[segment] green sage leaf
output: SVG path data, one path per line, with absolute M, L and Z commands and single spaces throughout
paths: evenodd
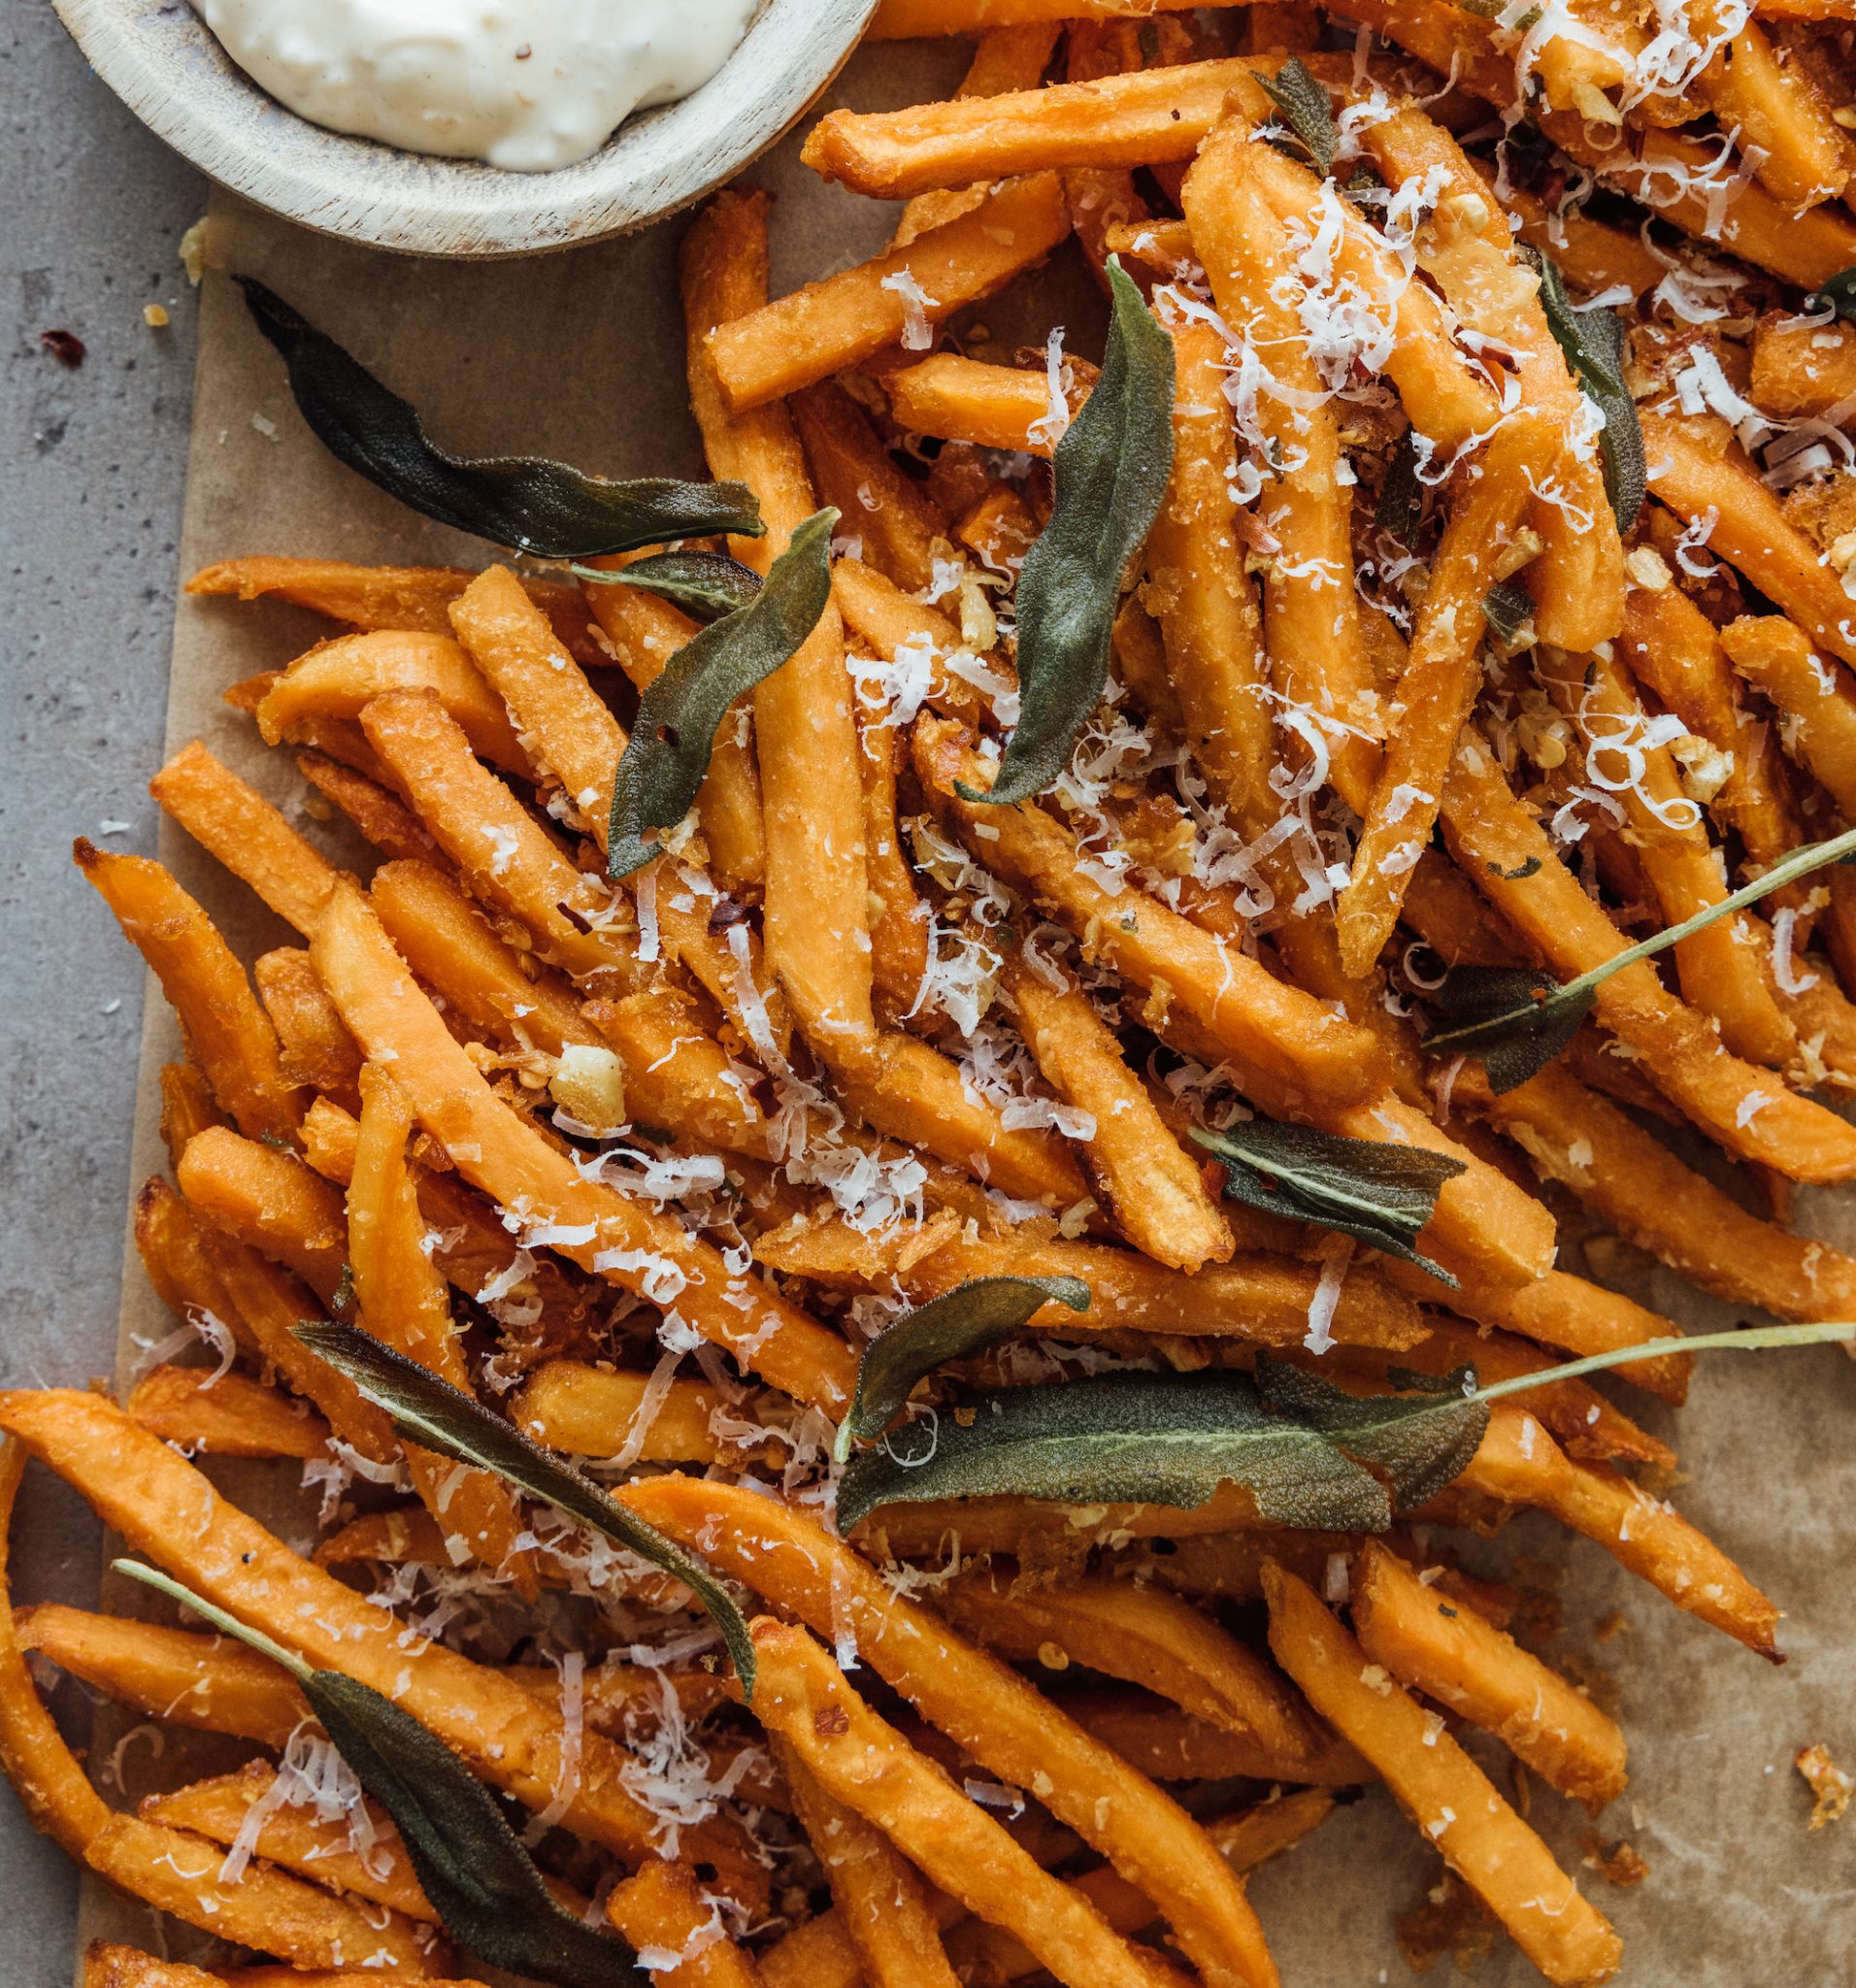
M 1625 333 L 1622 319 L 1612 311 L 1575 308 L 1555 263 L 1536 250 L 1525 250 L 1541 274 L 1541 299 L 1547 322 L 1581 390 L 1599 408 L 1606 420 L 1600 439 L 1605 485 L 1620 532 L 1628 531 L 1637 519 L 1647 490 L 1643 444 L 1636 407 L 1625 378 Z
M 915 1383 L 943 1365 L 969 1356 L 1022 1330 L 1031 1317 L 1048 1304 L 1061 1304 L 1081 1312 L 1092 1303 L 1088 1285 L 1074 1277 L 1021 1277 L 1006 1276 L 969 1280 L 895 1320 L 868 1345 L 861 1360 L 852 1406 L 838 1434 L 837 1458 L 844 1462 L 853 1440 L 878 1437 L 903 1408 Z
M 1165 494 L 1173 460 L 1174 349 L 1117 258 L 1110 257 L 1110 323 L 1101 377 L 1053 454 L 1054 497 L 1051 517 L 1024 558 L 1016 598 L 1020 719 L 1011 733 L 993 787 L 985 794 L 956 781 L 962 799 L 1008 804 L 1024 800 L 1047 786 L 1067 766 L 1075 740 L 1107 682 L 1112 629 L 1126 568 L 1143 545 Z
M 1630 946 L 1573 980 L 1562 984 L 1536 970 L 1465 966 L 1450 969 L 1428 1000 L 1447 1023 L 1425 1038 L 1422 1046 L 1429 1050 L 1480 1055 L 1493 1089 L 1501 1094 L 1526 1081 L 1563 1050 L 1593 1005 L 1598 988 L 1617 971 L 1674 946 L 1697 932 L 1821 867 L 1856 858 L 1856 829 L 1826 841 L 1799 847 L 1744 886 L 1681 922 Z M 1531 871 L 1525 863 L 1511 876 L 1518 879 L 1540 869 L 1537 861 Z
M 1390 1505 L 1383 1485 L 1315 1430 L 1267 1410 L 1245 1374 L 1126 1372 L 993 1392 L 902 1427 L 882 1445 L 854 1457 L 840 1482 L 837 1516 L 845 1533 L 883 1505 L 988 1496 L 1012 1496 L 1084 1506 L 1129 1503 L 1196 1508 L 1228 1481 L 1247 1488 L 1268 1522 L 1303 1528 L 1381 1531 L 1390 1524 Z
M 1839 318 L 1856 322 L 1856 265 L 1835 274 L 1816 288 L 1815 297 L 1830 304 Z
M 1474 1392 L 1476 1378 L 1475 1368 L 1464 1366 L 1443 1378 L 1393 1369 L 1387 1378 L 1401 1392 L 1356 1396 L 1343 1391 L 1316 1374 L 1258 1352 L 1255 1382 L 1261 1399 L 1273 1409 L 1318 1431 L 1350 1458 L 1374 1467 L 1390 1484 L 1395 1512 L 1424 1504 L 1456 1478 L 1470 1463 L 1487 1426 L 1489 1409 Z
M 468 458 L 451 455 L 427 440 L 415 410 L 365 370 L 350 354 L 258 282 L 238 278 L 253 318 L 284 360 L 293 396 L 309 427 L 338 459 L 414 511 L 489 541 L 545 558 L 583 559 L 668 541 L 723 532 L 758 537 L 764 530 L 753 494 L 741 482 L 692 483 L 667 479 L 607 480 L 546 458 L 525 456 Z
M 354 1383 L 363 1396 L 385 1410 L 402 1438 L 466 1464 L 489 1470 L 525 1492 L 645 1559 L 685 1584 L 719 1628 L 748 1699 L 752 1696 L 755 1661 L 745 1615 L 711 1573 L 662 1534 L 633 1514 L 577 1470 L 543 1449 L 510 1423 L 358 1327 L 331 1322 L 307 1322 L 294 1328 L 295 1336 Z
M 297 1680 L 326 1735 L 367 1794 L 384 1808 L 398 1830 L 424 1893 L 453 1941 L 498 1969 L 563 1988 L 610 1988 L 638 1963 L 632 1949 L 614 1935 L 596 1930 L 557 1903 L 494 1797 L 437 1736 L 378 1691 L 339 1672 L 315 1668 L 168 1576 L 134 1561 L 116 1560 L 116 1570 L 170 1596 L 221 1630 L 282 1664 Z
M 1506 648 L 1512 648 L 1533 618 L 1536 604 L 1525 588 L 1512 581 L 1503 581 L 1490 588 L 1484 597 L 1482 607 L 1484 617 L 1489 627 Z
M 682 550 L 655 554 L 617 569 L 596 568 L 574 562 L 570 570 L 579 578 L 591 584 L 630 586 L 656 594 L 706 624 L 751 604 L 761 590 L 761 578 L 750 568 L 726 554 L 701 550 Z
M 1409 547 L 1414 545 L 1422 514 L 1422 487 L 1419 478 L 1414 433 L 1409 427 L 1401 436 L 1388 462 L 1375 509 L 1374 525 Z
M 1289 1219 L 1331 1229 L 1415 1265 L 1453 1288 L 1458 1280 L 1441 1265 L 1416 1250 L 1415 1240 L 1434 1215 L 1441 1187 L 1466 1171 L 1465 1163 L 1415 1145 L 1382 1143 L 1263 1119 L 1255 1119 L 1215 1132 L 1195 1128 L 1191 1137 L 1224 1163 L 1228 1198 Z
M 608 870 L 614 879 L 639 869 L 662 852 L 646 831 L 676 827 L 693 804 L 706 775 L 717 731 L 733 703 L 791 658 L 812 633 L 830 599 L 830 540 L 840 513 L 827 507 L 802 522 L 750 602 L 713 622 L 677 651 L 642 696 L 636 723 L 619 765 L 612 802 Z
M 1297 57 L 1291 56 L 1274 77 L 1259 70 L 1255 78 L 1307 150 L 1323 180 L 1331 175 L 1338 147 L 1338 135 L 1328 92 Z

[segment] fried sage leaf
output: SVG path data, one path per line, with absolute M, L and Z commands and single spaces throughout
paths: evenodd
M 1801 846 L 1748 884 L 1685 920 L 1625 949 L 1573 980 L 1562 984 L 1532 969 L 1453 967 L 1427 999 L 1446 1023 L 1423 1040 L 1427 1050 L 1479 1055 L 1496 1093 L 1511 1090 L 1531 1077 L 1563 1050 L 1590 1010 L 1599 987 L 1619 970 L 1670 948 L 1720 918 L 1735 913 L 1793 880 L 1830 864 L 1856 858 L 1856 829 L 1823 842 Z
M 546 458 L 525 456 L 463 458 L 440 449 L 425 437 L 416 410 L 367 372 L 352 356 L 258 282 L 239 277 L 253 318 L 284 359 L 293 395 L 307 424 L 334 456 L 413 510 L 495 543 L 547 559 L 583 559 L 674 540 L 724 532 L 759 537 L 764 529 L 753 494 L 742 482 L 693 483 L 668 479 L 607 480 Z
M 1391 1487 L 1394 1511 L 1404 1511 L 1429 1501 L 1459 1475 L 1473 1458 L 1488 1424 L 1489 1409 L 1475 1393 L 1475 1369 L 1465 1366 L 1442 1377 L 1392 1369 L 1387 1377 L 1398 1392 L 1364 1396 L 1350 1395 L 1317 1375 L 1258 1352 L 1255 1382 L 1261 1399 L 1272 1408 L 1318 1431 L 1351 1458 L 1373 1467 Z
M 1009 1496 L 1089 1506 L 1141 1502 L 1189 1509 L 1205 1503 L 1223 1482 L 1236 1482 L 1253 1493 L 1261 1517 L 1274 1524 L 1303 1528 L 1381 1531 L 1391 1522 L 1385 1488 L 1316 1430 L 1267 1410 L 1248 1375 L 1209 1371 L 1193 1374 L 1133 1372 L 1085 1376 L 990 1393 L 899 1429 L 883 1446 L 863 1452 L 849 1464 L 840 1483 L 837 1516 L 845 1532 L 881 1505 L 985 1496 Z
M 1818 298 L 1830 304 L 1839 318 L 1856 322 L 1856 265 L 1835 274 L 1818 286 L 1815 293 Z
M 611 1988 L 638 1964 L 631 1948 L 613 1935 L 597 1931 L 557 1903 L 493 1796 L 439 1738 L 385 1697 L 343 1673 L 318 1669 L 156 1570 L 120 1559 L 115 1569 L 182 1603 L 218 1629 L 269 1656 L 296 1679 L 330 1740 L 367 1794 L 385 1809 L 399 1832 L 422 1889 L 450 1938 L 481 1959 L 515 1974 L 568 1988 Z
M 1165 493 L 1172 467 L 1175 365 L 1173 344 L 1115 257 L 1110 257 L 1110 323 L 1101 377 L 1053 454 L 1054 501 L 1049 520 L 1025 556 L 1016 596 L 1020 716 L 989 793 L 956 783 L 962 799 L 1010 805 L 1045 788 L 1067 765 L 1077 734 L 1093 710 L 1107 681 L 1111 636 L 1124 572 L 1144 543 Z
M 866 1348 L 859 1369 L 853 1403 L 837 1438 L 837 1460 L 847 1458 L 852 1440 L 878 1437 L 902 1409 L 914 1384 L 939 1367 L 971 1355 L 1021 1330 L 1033 1315 L 1048 1304 L 1062 1304 L 1077 1311 L 1088 1309 L 1092 1295 L 1087 1284 L 1074 1277 L 1022 1277 L 1006 1276 L 968 1280 L 895 1320 Z
M 1505 647 L 1511 648 L 1533 618 L 1535 603 L 1525 588 L 1512 581 L 1504 581 L 1490 588 L 1484 597 L 1482 605 L 1484 617 L 1489 627 Z
M 1274 77 L 1259 70 L 1255 79 L 1276 105 L 1291 130 L 1306 149 L 1322 178 L 1331 177 L 1339 141 L 1329 94 L 1298 58 L 1291 56 Z
M 756 1662 L 743 1611 L 710 1573 L 661 1533 L 634 1515 L 578 1471 L 541 1448 L 522 1433 L 420 1366 L 353 1325 L 315 1321 L 294 1327 L 295 1336 L 354 1383 L 363 1396 L 386 1411 L 401 1437 L 457 1461 L 488 1470 L 669 1574 L 688 1587 L 721 1632 L 747 1697 L 751 1699 Z
M 1419 477 L 1414 433 L 1409 427 L 1401 436 L 1385 469 L 1374 514 L 1375 528 L 1387 533 L 1407 546 L 1414 545 L 1422 517 L 1423 489 Z
M 1541 299 L 1547 322 L 1582 392 L 1599 408 L 1606 420 L 1600 440 L 1605 486 L 1620 532 L 1628 531 L 1637 519 L 1647 490 L 1643 444 L 1635 403 L 1626 383 L 1624 327 L 1616 313 L 1607 309 L 1577 309 L 1571 300 L 1558 268 L 1549 258 L 1528 250 L 1541 275 Z
M 678 550 L 651 555 L 621 568 L 600 568 L 574 563 L 570 571 L 591 584 L 629 586 L 655 593 L 706 625 L 754 602 L 763 584 L 755 571 L 726 554 L 702 550 Z
M 1228 1198 L 1292 1220 L 1332 1229 L 1419 1267 L 1453 1288 L 1458 1280 L 1441 1265 L 1416 1250 L 1415 1240 L 1434 1214 L 1442 1186 L 1466 1171 L 1465 1163 L 1415 1145 L 1382 1143 L 1263 1119 L 1255 1119 L 1215 1132 L 1194 1128 L 1192 1138 L 1224 1164 Z
M 733 702 L 770 676 L 803 646 L 831 598 L 830 540 L 840 513 L 827 507 L 801 523 L 751 601 L 713 622 L 677 651 L 641 699 L 637 721 L 619 765 L 612 800 L 608 874 L 616 879 L 640 868 L 662 852 L 646 832 L 676 827 L 695 801 L 709 765 L 716 734 Z

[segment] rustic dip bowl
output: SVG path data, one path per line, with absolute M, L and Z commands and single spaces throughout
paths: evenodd
M 185 0 L 54 0 L 57 12 L 98 74 L 148 126 L 205 173 L 254 203 L 318 231 L 403 252 L 452 257 L 514 255 L 622 233 L 688 205 L 713 189 L 782 136 L 836 75 L 874 11 L 875 0 L 764 0 L 740 47 L 712 80 L 688 98 L 637 114 L 596 153 L 576 165 L 542 174 L 514 173 L 473 161 L 420 155 L 312 125 L 270 97 L 235 66 Z

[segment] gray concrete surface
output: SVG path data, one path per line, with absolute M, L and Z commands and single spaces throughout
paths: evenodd
M 68 860 L 72 838 L 126 822 L 116 843 L 146 834 L 153 808 L 143 785 L 160 744 L 193 357 L 193 303 L 175 247 L 204 204 L 202 181 L 132 119 L 89 71 L 45 0 L 18 0 L 0 24 L 0 247 L 9 318 L 0 372 L 0 547 L 8 595 L 0 614 L 0 1384 L 79 1381 L 112 1367 L 142 977 L 135 961 Z M 0 1794 L 0 1988 L 60 1988 L 69 1980 L 76 1877 L 65 1858 L 27 1829 L 9 1790 Z M 19 1586 L 34 1596 L 94 1597 L 98 1544 L 79 1507 L 35 1473 L 15 1529 Z M 85 363 L 69 371 L 40 346 L 41 331 L 69 328 L 87 344 Z M 172 314 L 168 330 L 149 330 L 142 307 L 158 301 Z

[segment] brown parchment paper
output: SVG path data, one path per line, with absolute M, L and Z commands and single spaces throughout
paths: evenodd
M 1607 1842 L 1628 1837 L 1651 1867 L 1647 1882 L 1624 1892 L 1587 1869 L 1579 1881 L 1625 1936 L 1622 1982 L 1646 1988 L 1856 1982 L 1856 1819 L 1811 1836 L 1794 1750 L 1818 1740 L 1856 1764 L 1856 1652 L 1848 1589 L 1856 1572 L 1856 1471 L 1849 1462 L 1856 1369 L 1838 1348 L 1705 1359 L 1680 1415 L 1630 1394 L 1631 1411 L 1677 1443 L 1688 1477 L 1672 1496 L 1786 1607 L 1787 1667 L 1775 1671 L 1628 1576 L 1600 1549 L 1531 1519 L 1467 1557 L 1499 1572 L 1525 1554 L 1559 1590 L 1568 1628 L 1555 1648 L 1595 1658 L 1614 1677 L 1633 1758 L 1631 1790 L 1596 1825 Z M 277 358 L 252 326 L 224 272 L 257 275 L 417 402 L 439 439 L 463 452 L 539 451 L 609 474 L 701 474 L 686 406 L 673 256 L 680 222 L 541 260 L 463 265 L 396 258 L 311 235 L 215 194 L 180 577 L 215 558 L 261 552 L 483 565 L 492 549 L 406 512 L 325 455 L 297 418 Z M 1344 1808 L 1304 1845 L 1256 1873 L 1251 1891 L 1289 1988 L 1346 1988 L 1407 1979 L 1391 1926 L 1442 1869 L 1380 1791 Z M 282 663 L 329 631 L 319 618 L 279 606 L 182 599 L 177 616 L 167 737 L 170 751 L 198 737 L 294 815 L 304 793 L 286 754 L 267 752 L 220 695 L 236 679 Z M 887 237 L 892 210 L 824 186 L 799 167 L 792 140 L 748 176 L 775 188 L 775 292 L 870 254 Z M 878 109 L 944 94 L 959 77 L 964 50 L 907 44 L 859 55 L 836 87 L 837 100 Z M 158 849 L 247 956 L 294 938 L 183 836 L 163 823 Z M 169 1011 L 152 988 L 143 1041 L 133 1180 L 163 1170 L 155 1075 L 180 1046 Z M 1608 1267 L 1640 1298 L 1695 1330 L 1730 1325 L 1738 1315 L 1628 1251 L 1611 1251 Z M 171 1730 L 162 1756 L 131 1740 L 115 1761 L 131 1795 L 230 1765 L 207 1743 Z M 200 1937 L 88 1885 L 80 1933 L 199 1952 Z M 173 1324 L 127 1248 L 117 1378 L 127 1383 Z M 224 1489 L 307 1544 L 307 1506 L 259 1467 L 212 1467 Z M 1082 325 L 1098 308 L 1073 261 L 1060 260 L 1022 321 L 1037 340 L 1052 317 Z M 1531 1817 L 1570 1869 L 1578 1866 L 1588 1818 L 1536 1783 Z M 1801 1196 L 1801 1219 L 1817 1234 L 1856 1243 L 1856 1192 Z M 1493 1988 L 1539 1978 L 1500 1936 L 1474 1977 Z M 103 1716 L 92 1764 L 110 1761 L 130 1722 Z M 140 1613 L 142 1593 L 115 1580 L 105 1605 Z M 1511 1785 L 1507 1755 L 1472 1740 L 1500 1785 Z M 1592 1629 L 1614 1614 L 1623 1625 L 1600 1647 Z M 992 324 L 1011 321 L 1012 302 L 985 307 Z

